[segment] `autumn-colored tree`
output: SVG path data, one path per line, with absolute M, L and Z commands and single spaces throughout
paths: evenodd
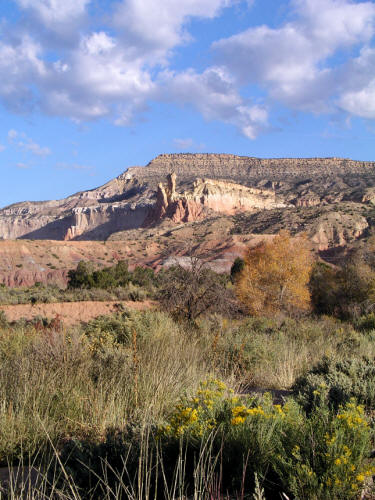
M 310 309 L 310 297 L 308 285 L 313 262 L 307 239 L 302 236 L 293 239 L 288 231 L 281 231 L 273 240 L 268 242 L 264 241 L 254 248 L 249 248 L 244 258 L 245 264 L 236 283 L 236 292 L 239 299 L 247 308 L 250 314 L 256 315 L 263 314 L 270 314 L 281 311 L 293 312 Z

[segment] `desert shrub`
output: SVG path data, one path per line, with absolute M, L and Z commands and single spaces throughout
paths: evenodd
M 8 326 L 8 322 L 4 311 L 2 310 L 0 310 L 0 328 L 3 328 Z
M 291 400 L 283 406 L 273 404 L 269 395 L 257 400 L 253 398 L 240 400 L 236 397 L 227 393 L 225 386 L 217 381 L 202 384 L 195 396 L 177 404 L 166 424 L 160 429 L 162 436 L 185 440 L 197 450 L 196 442 L 204 436 L 214 435 L 214 451 L 220 451 L 220 460 L 216 467 L 222 469 L 222 489 L 226 492 L 240 491 L 244 463 L 246 463 L 246 489 L 252 491 L 254 473 L 263 478 L 267 498 L 279 498 L 282 491 L 293 494 L 295 498 L 310 500 L 356 498 L 363 487 L 364 481 L 374 473 L 375 469 L 368 461 L 372 438 L 372 433 L 362 407 L 350 402 L 339 408 L 339 414 L 333 413 L 325 406 L 317 406 L 310 415 L 306 416 L 299 406 Z
M 285 416 L 285 426 L 279 442 L 279 446 L 274 456 L 273 467 L 288 493 L 299 499 L 304 500 L 356 499 L 360 495 L 369 479 L 375 472 L 374 462 L 369 459 L 372 442 L 372 431 L 362 408 L 354 402 L 350 402 L 338 409 L 338 413 L 332 413 L 326 406 L 317 406 L 307 417 L 299 410 L 289 416 L 289 409 L 287 405 L 283 409 Z
M 152 269 L 139 266 L 135 268 L 133 272 L 128 271 L 128 261 L 119 261 L 116 265 L 94 271 L 91 264 L 81 261 L 78 265 L 76 270 L 70 270 L 68 273 L 68 288 L 72 289 L 77 288 L 85 288 L 90 289 L 94 288 L 105 289 L 112 289 L 121 287 L 125 287 L 131 283 L 135 286 L 151 291 L 156 282 L 155 272 Z
M 145 289 L 138 285 L 133 283 L 134 282 L 129 282 L 126 289 L 127 298 L 130 300 L 135 301 L 140 301 L 144 300 L 148 297 L 148 293 Z
M 336 409 L 354 398 L 368 409 L 375 409 L 375 363 L 373 358 L 363 357 L 359 357 L 337 361 L 325 358 L 310 370 L 305 375 L 298 378 L 293 386 L 293 392 L 307 410 L 311 409 L 315 401 L 323 399 L 331 406 Z
M 77 266 L 76 270 L 70 270 L 68 273 L 68 288 L 91 288 L 93 285 L 93 277 L 92 279 L 93 268 L 91 263 L 80 261 Z
M 133 333 L 137 336 L 137 342 L 149 341 L 152 336 L 156 337 L 163 334 L 163 330 L 169 332 L 176 332 L 176 327 L 170 317 L 164 313 L 153 311 L 136 312 L 128 310 L 110 315 L 100 316 L 90 321 L 86 324 L 82 326 L 82 330 L 91 343 L 97 346 L 102 345 L 103 349 L 107 345 L 123 345 L 128 347 L 132 341 Z
M 133 284 L 151 291 L 156 284 L 157 280 L 154 270 L 150 268 L 138 266 L 132 271 L 130 280 Z

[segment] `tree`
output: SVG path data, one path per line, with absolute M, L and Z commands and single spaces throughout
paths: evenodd
M 205 266 L 204 262 L 196 258 L 192 258 L 190 268 L 187 269 L 179 265 L 171 267 L 168 269 L 159 273 L 159 299 L 163 308 L 177 318 L 186 320 L 193 322 L 200 316 L 205 313 L 212 312 L 224 313 L 230 311 L 233 306 L 233 297 L 231 291 L 227 288 L 228 276 L 216 273 Z
M 264 241 L 254 248 L 249 248 L 244 258 L 245 264 L 236 282 L 236 292 L 239 299 L 247 308 L 250 314 L 256 315 L 263 314 L 271 314 L 282 310 L 290 313 L 294 311 L 308 310 L 310 306 L 310 297 L 308 285 L 312 266 L 312 256 L 307 240 L 304 236 L 292 239 L 288 231 L 282 231 L 270 242 Z
M 92 264 L 88 262 L 80 261 L 77 266 L 76 270 L 69 270 L 68 275 L 68 288 L 91 288 L 93 284 L 93 277 L 92 279 L 93 268 Z
M 80 261 L 76 270 L 70 270 L 68 273 L 68 288 L 96 288 L 107 289 L 126 286 L 129 282 L 131 278 L 131 274 L 128 269 L 128 261 L 120 261 L 114 266 L 94 271 L 91 263 Z

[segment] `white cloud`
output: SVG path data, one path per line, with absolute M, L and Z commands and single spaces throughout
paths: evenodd
M 46 147 L 42 147 L 30 138 L 23 132 L 19 132 L 11 128 L 8 133 L 8 138 L 9 142 L 15 145 L 19 148 L 38 156 L 46 156 L 51 154 L 50 148 Z
M 159 60 L 164 60 L 169 50 L 190 39 L 189 33 L 183 27 L 189 19 L 194 17 L 211 19 L 219 14 L 221 9 L 235 3 L 236 0 L 165 0 L 161 1 L 149 0 L 123 0 L 117 8 L 114 18 L 114 23 L 121 32 L 121 37 L 133 50 L 136 54 L 148 59 Z
M 222 67 L 210 67 L 202 73 L 197 73 L 191 69 L 185 72 L 173 74 L 169 72 L 164 72 L 164 84 L 166 88 L 166 95 L 179 104 L 192 104 L 208 121 L 217 120 L 234 125 L 248 138 L 254 139 L 259 132 L 268 127 L 268 112 L 264 107 L 245 102 L 238 93 L 230 76 Z
M 344 67 L 341 76 L 345 83 L 345 87 L 340 96 L 337 102 L 338 106 L 349 113 L 355 115 L 368 119 L 375 119 L 375 49 L 367 47 L 361 50 L 360 55 Z
M 1 76 L 0 83 L 0 94 L 6 106 L 16 111 L 20 111 L 24 112 L 32 109 L 34 102 L 33 93 L 30 87 L 33 81 L 37 81 L 46 74 L 46 70 L 45 63 L 40 59 L 41 46 L 25 34 L 21 39 L 14 43 L 5 43 L 0 40 L 0 72 Z
M 30 168 L 30 166 L 24 163 L 20 162 L 16 164 L 16 167 L 20 169 L 26 169 Z
M 82 33 L 79 42 L 73 46 L 65 45 L 64 36 L 44 39 L 39 45 L 31 36 L 15 37 L 11 43 L 0 46 L 0 72 L 2 79 L 0 86 L 0 94 L 8 106 L 20 111 L 36 106 L 47 114 L 65 116 L 77 121 L 91 120 L 106 117 L 110 117 L 117 126 L 129 126 L 134 118 L 146 110 L 148 101 L 153 99 L 178 101 L 180 95 L 183 102 L 195 106 L 208 120 L 221 119 L 228 123 L 233 123 L 248 136 L 253 137 L 260 122 L 265 122 L 265 110 L 245 104 L 227 77 L 216 68 L 210 68 L 201 74 L 189 70 L 179 74 L 167 70 L 160 76 L 160 63 L 167 64 L 171 50 L 190 39 L 185 25 L 194 17 L 210 19 L 218 15 L 222 9 L 240 0 L 164 0 L 158 3 L 151 0 L 122 0 L 114 9 L 111 35 L 103 29 L 89 33 Z M 22 8 L 31 10 L 46 26 L 66 23 L 61 32 L 70 29 L 67 21 L 84 15 L 89 0 L 16 0 Z M 32 141 L 22 141 L 18 146 L 36 154 L 48 154 L 48 148 L 41 148 Z M 55 60 L 51 61 L 46 58 L 50 43 L 55 44 Z
M 83 15 L 87 6 L 91 0 L 16 0 L 19 6 L 25 9 L 29 9 L 35 13 L 45 24 L 56 23 L 65 23 Z
M 359 90 L 355 92 L 347 92 L 340 97 L 339 102 L 340 107 L 345 110 L 354 115 L 360 116 L 361 118 L 375 119 L 375 78 L 368 86 Z
M 111 51 L 115 47 L 116 43 L 114 39 L 106 34 L 106 33 L 102 31 L 100 32 L 95 32 L 91 34 L 91 36 L 84 37 L 82 41 L 82 47 L 87 53 L 91 55 L 95 55 L 104 54 Z
M 291 0 L 292 16 L 278 28 L 263 26 L 254 27 L 213 44 L 217 64 L 200 71 L 193 68 L 173 72 L 171 55 L 178 46 L 191 40 L 187 25 L 192 18 L 211 19 L 241 0 L 118 0 L 97 30 L 92 30 L 93 23 L 87 23 L 89 0 L 15 0 L 32 18 L 32 22 L 20 24 L 20 29 L 2 38 L 0 29 L 0 97 L 8 108 L 22 113 L 36 109 L 50 115 L 65 116 L 77 121 L 109 118 L 118 126 L 129 126 L 136 117 L 145 112 L 149 101 L 155 100 L 193 106 L 207 120 L 218 120 L 235 126 L 245 136 L 252 139 L 268 127 L 268 109 L 275 100 L 295 109 L 317 112 L 327 112 L 339 110 L 369 118 L 374 115 L 374 88 L 375 68 L 369 53 L 375 25 L 375 3 L 368 1 L 336 0 Z M 241 97 L 241 88 L 254 83 L 267 91 L 266 105 Z M 38 155 L 48 155 L 50 151 L 31 140 L 20 137 L 18 147 Z M 338 50 L 345 59 L 362 48 L 361 54 L 347 64 L 339 66 L 334 57 Z
M 39 156 L 46 156 L 51 154 L 50 148 L 46 147 L 42 147 L 31 139 L 27 138 L 27 140 L 18 142 L 18 147 L 32 153 L 33 154 Z
M 50 114 L 67 116 L 78 121 L 87 120 L 109 116 L 114 116 L 114 121 L 126 125 L 130 120 L 135 109 L 140 109 L 141 105 L 150 95 L 155 87 L 148 70 L 144 69 L 141 61 L 132 60 L 123 48 L 118 45 L 115 39 L 102 32 L 95 32 L 90 35 L 83 37 L 79 46 L 69 53 L 67 60 L 60 60 L 49 68 L 47 77 L 40 82 L 44 95 L 44 100 L 40 103 L 43 110 Z
M 3 152 L 6 148 L 4 145 L 0 144 L 0 152 Z
M 241 33 L 213 44 L 219 63 L 226 66 L 242 84 L 257 83 L 267 88 L 271 97 L 299 109 L 315 111 L 327 111 L 329 107 L 329 98 L 337 89 L 337 75 L 330 59 L 338 50 L 348 49 L 370 41 L 374 34 L 375 4 L 371 2 L 355 3 L 349 0 L 294 0 L 292 4 L 297 18 L 279 28 L 270 28 L 266 26 L 251 28 Z

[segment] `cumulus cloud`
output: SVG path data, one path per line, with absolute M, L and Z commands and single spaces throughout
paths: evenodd
M 47 25 L 70 22 L 74 19 L 83 15 L 87 6 L 91 0 L 20 0 L 16 0 L 19 6 L 24 9 L 29 9 Z
M 169 98 L 180 104 L 191 104 L 201 113 L 206 120 L 217 120 L 234 125 L 248 138 L 253 139 L 263 129 L 267 128 L 268 112 L 264 107 L 254 104 L 247 103 L 238 93 L 231 77 L 222 67 L 210 67 L 202 73 L 198 73 L 191 69 L 187 71 L 173 74 L 169 72 L 164 72 L 164 82 Z
M 188 29 L 191 18 L 211 19 L 241 0 L 165 0 L 158 2 L 151 0 L 119 0 L 113 4 L 113 10 L 97 30 L 88 22 L 90 0 L 16 0 L 19 7 L 32 16 L 35 23 L 24 24 L 13 33 L 2 36 L 0 26 L 0 98 L 9 109 L 23 113 L 37 109 L 47 114 L 67 117 L 79 121 L 107 118 L 118 126 L 127 126 L 147 110 L 149 101 L 161 101 L 193 106 L 207 121 L 218 120 L 234 126 L 251 140 L 268 128 L 269 110 L 276 100 L 294 109 L 317 112 L 343 111 L 367 118 L 375 116 L 374 92 L 375 64 L 371 44 L 375 30 L 375 3 L 368 1 L 336 0 L 291 0 L 288 21 L 278 27 L 257 26 L 213 43 L 216 63 L 199 72 L 193 68 L 175 71 L 171 55 L 178 46 L 191 40 Z M 252 83 L 267 91 L 263 101 L 245 99 L 240 92 Z M 48 148 L 42 148 L 32 141 L 22 139 L 20 147 L 35 154 L 46 155 Z M 335 56 L 338 52 L 348 60 L 345 64 L 336 62 Z
M 329 111 L 330 97 L 337 91 L 338 79 L 337 69 L 330 58 L 339 50 L 349 49 L 369 42 L 374 34 L 375 4 L 371 2 L 354 3 L 348 0 L 294 0 L 292 4 L 296 18 L 277 29 L 264 26 L 252 28 L 231 37 L 213 43 L 219 63 L 225 66 L 238 80 L 241 84 L 256 83 L 268 89 L 269 93 L 272 98 L 299 109 L 314 111 Z
M 337 103 L 340 108 L 351 114 L 359 116 L 366 119 L 375 119 L 375 49 L 366 47 L 361 50 L 359 56 L 343 67 L 342 76 L 345 82 L 345 88 L 338 99 Z
M 125 124 L 129 123 L 135 109 L 151 95 L 154 85 L 148 70 L 144 68 L 141 61 L 134 61 L 129 59 L 126 51 L 116 43 L 115 39 L 102 32 L 95 32 L 82 38 L 80 45 L 70 53 L 68 58 L 55 62 L 49 69 L 48 75 L 41 83 L 45 98 L 41 105 L 47 113 L 68 116 L 79 121 L 93 119 L 108 116 L 115 116 L 114 120 L 121 121 Z
M 192 17 L 211 19 L 218 15 L 222 9 L 235 3 L 239 0 L 167 0 L 158 3 L 151 0 L 123 0 L 116 5 L 112 21 L 112 31 L 99 30 L 81 34 L 79 42 L 75 46 L 67 48 L 63 43 L 55 52 L 52 61 L 42 44 L 29 35 L 15 36 L 11 43 L 0 45 L 0 72 L 3 76 L 0 86 L 0 95 L 8 106 L 22 113 L 36 107 L 50 115 L 67 116 L 77 121 L 83 121 L 110 117 L 116 125 L 125 126 L 131 124 L 134 118 L 145 111 L 149 100 L 166 100 L 194 106 L 208 120 L 220 120 L 236 125 L 247 137 L 254 137 L 258 129 L 265 124 L 267 113 L 262 107 L 248 105 L 239 95 L 227 74 L 218 68 L 213 67 L 200 74 L 190 69 L 179 74 L 167 69 L 160 73 L 160 64 L 168 64 L 170 51 L 190 38 L 185 26 Z M 63 24 L 83 16 L 90 0 L 17 0 L 19 6 L 32 12 L 45 26 Z M 48 154 L 48 148 L 41 148 L 32 141 L 21 141 L 20 147 L 36 154 Z
M 119 30 L 121 38 L 130 47 L 135 56 L 145 57 L 149 60 L 160 61 L 165 60 L 169 51 L 178 45 L 189 40 L 190 36 L 185 28 L 186 23 L 191 17 L 206 18 L 212 18 L 218 15 L 221 9 L 235 3 L 236 0 L 164 0 L 160 3 L 153 0 L 123 0 L 117 8 L 114 18 L 114 23 Z
M 0 40 L 0 73 L 2 76 L 0 80 L 0 96 L 7 107 L 15 111 L 21 112 L 30 111 L 33 107 L 35 101 L 31 87 L 32 83 L 41 80 L 46 74 L 46 66 L 44 62 L 40 57 L 41 51 L 41 46 L 27 35 L 25 35 L 13 43 L 5 43 Z

